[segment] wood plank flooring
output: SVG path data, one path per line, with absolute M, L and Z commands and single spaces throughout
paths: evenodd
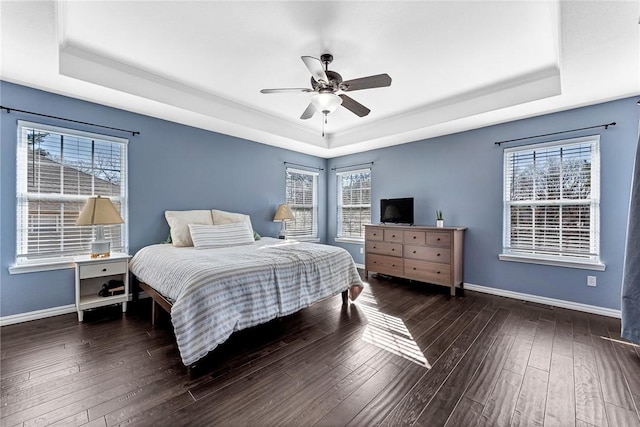
M 132 303 L 124 316 L 117 305 L 85 313 L 85 323 L 78 323 L 75 313 L 1 328 L 0 375 L 1 379 L 0 422 L 2 426 L 76 425 L 93 426 L 139 425 L 356 426 L 640 426 L 640 349 L 619 338 L 619 320 L 466 291 L 449 298 L 447 288 L 373 277 L 356 303 L 342 307 L 340 295 L 316 304 L 296 314 L 235 334 L 190 371 L 182 365 L 167 316 L 155 327 L 151 326 L 150 299 Z

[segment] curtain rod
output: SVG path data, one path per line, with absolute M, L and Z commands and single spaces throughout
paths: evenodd
M 118 131 L 129 133 L 133 136 L 140 135 L 140 131 L 134 131 L 123 129 L 102 125 L 70 119 L 49 115 L 28 111 L 13 108 L 4 106 L 0 106 L 0 110 L 6 110 L 8 114 L 12 111 L 34 115 L 44 117 L 76 123 Z
M 598 125 L 589 127 L 579 128 L 551 133 L 532 136 L 520 138 L 494 142 L 494 144 L 500 146 L 501 144 L 519 141 L 529 139 L 549 136 L 572 132 L 590 129 L 598 128 L 603 127 L 607 130 L 609 126 L 616 126 L 616 121 L 611 123 Z
M 357 166 L 371 165 L 371 167 L 374 163 L 373 160 L 372 162 L 368 162 L 364 163 L 350 165 L 342 166 L 331 168 L 332 171 L 339 169 L 349 168 Z
M 291 165 L 308 168 L 311 169 L 316 169 L 320 171 L 324 171 L 324 168 L 321 168 L 313 166 L 304 165 L 290 162 L 284 161 L 284 164 L 287 165 Z

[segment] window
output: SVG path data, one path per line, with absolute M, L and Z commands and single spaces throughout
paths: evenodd
M 514 260 L 521 258 L 526 262 L 538 262 L 547 264 L 599 269 L 603 269 L 599 256 L 599 178 L 600 174 L 599 147 L 599 135 L 506 149 L 504 150 L 504 247 L 501 259 Z
M 128 248 L 126 231 L 127 209 L 127 185 L 126 164 L 127 140 L 27 122 L 18 121 L 17 178 L 17 220 L 16 265 L 56 263 L 69 260 L 72 256 L 89 253 L 95 227 L 75 226 L 76 220 L 88 197 L 98 195 L 109 197 L 125 220 L 125 224 L 105 226 L 105 237 L 111 241 L 112 251 L 126 252 Z
M 364 240 L 364 225 L 371 223 L 371 169 L 364 169 L 362 170 L 342 172 L 337 173 L 338 185 L 337 205 L 338 209 L 337 216 L 337 238 L 361 240 Z
M 286 202 L 292 210 L 296 219 L 286 223 L 287 237 L 305 239 L 317 239 L 318 237 L 317 185 L 318 173 L 288 168 L 286 170 Z

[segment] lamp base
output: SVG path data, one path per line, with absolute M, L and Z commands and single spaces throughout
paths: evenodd
M 106 258 L 110 256 L 110 241 L 99 241 L 97 240 L 92 242 L 91 247 L 91 258 Z

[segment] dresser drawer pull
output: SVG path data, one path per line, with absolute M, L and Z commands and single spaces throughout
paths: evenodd
M 414 272 L 416 269 L 416 267 L 413 267 Z
M 435 272 L 438 274 L 440 274 L 440 271 Z
M 418 236 L 413 236 L 413 239 L 416 239 L 417 237 Z
M 378 262 L 374 261 L 373 260 L 373 264 L 376 264 Z
M 441 239 L 442 238 L 437 238 L 437 241 L 440 241 Z
M 373 236 L 377 236 L 377 233 L 373 233 Z
M 418 253 L 414 250 L 413 253 L 414 254 Z
M 102 271 L 105 272 L 108 270 L 105 268 L 103 268 Z
M 396 264 L 392 264 L 392 267 L 396 267 Z
M 442 255 L 440 254 L 439 252 L 437 255 L 438 257 Z
M 393 251 L 395 251 L 395 248 L 390 249 Z
M 395 238 L 397 236 L 394 234 L 393 233 L 392 238 Z
M 373 246 L 373 249 L 376 249 L 377 247 L 378 246 Z

